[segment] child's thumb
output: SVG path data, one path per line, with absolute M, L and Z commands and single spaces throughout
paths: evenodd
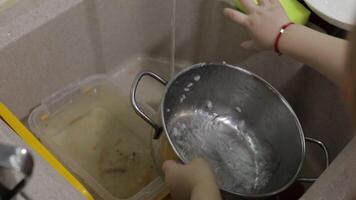
M 170 160 L 168 160 L 164 162 L 162 166 L 162 170 L 166 175 L 167 171 L 169 171 L 179 166 L 179 165 L 176 161 Z

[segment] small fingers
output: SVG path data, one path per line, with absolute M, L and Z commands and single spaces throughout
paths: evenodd
M 247 12 L 247 13 L 251 13 L 252 12 L 258 8 L 258 5 L 255 4 L 255 0 L 240 0 L 242 5 L 246 8 Z
M 227 16 L 233 21 L 241 25 L 246 25 L 248 19 L 247 15 L 244 14 L 236 10 L 228 8 L 224 9 L 224 14 Z

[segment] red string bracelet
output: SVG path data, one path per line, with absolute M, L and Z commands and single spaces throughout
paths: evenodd
M 290 26 L 294 24 L 293 22 L 289 22 L 289 23 L 282 26 L 275 40 L 274 47 L 275 51 L 278 55 L 282 55 L 282 54 L 279 49 L 279 43 L 282 36 L 285 32 L 286 29 Z

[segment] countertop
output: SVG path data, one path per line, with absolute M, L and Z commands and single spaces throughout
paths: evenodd
M 27 186 L 25 187 L 24 192 L 31 200 L 84 200 L 85 198 L 78 192 L 61 176 L 44 160 L 32 151 L 33 157 L 34 155 L 35 165 L 33 175 Z M 31 150 L 7 125 L 5 122 L 0 119 L 0 139 L 1 143 L 17 146 L 25 147 Z M 16 200 L 23 200 L 20 194 L 16 198 Z

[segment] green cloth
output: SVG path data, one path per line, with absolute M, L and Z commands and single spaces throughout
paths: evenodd
M 288 16 L 291 21 L 297 24 L 305 24 L 308 22 L 311 12 L 300 3 L 296 0 L 280 0 L 280 1 Z M 245 9 L 240 2 L 240 0 L 234 0 L 235 2 L 236 7 L 240 10 L 244 12 L 246 11 Z M 257 0 L 254 0 L 256 4 L 257 4 Z

